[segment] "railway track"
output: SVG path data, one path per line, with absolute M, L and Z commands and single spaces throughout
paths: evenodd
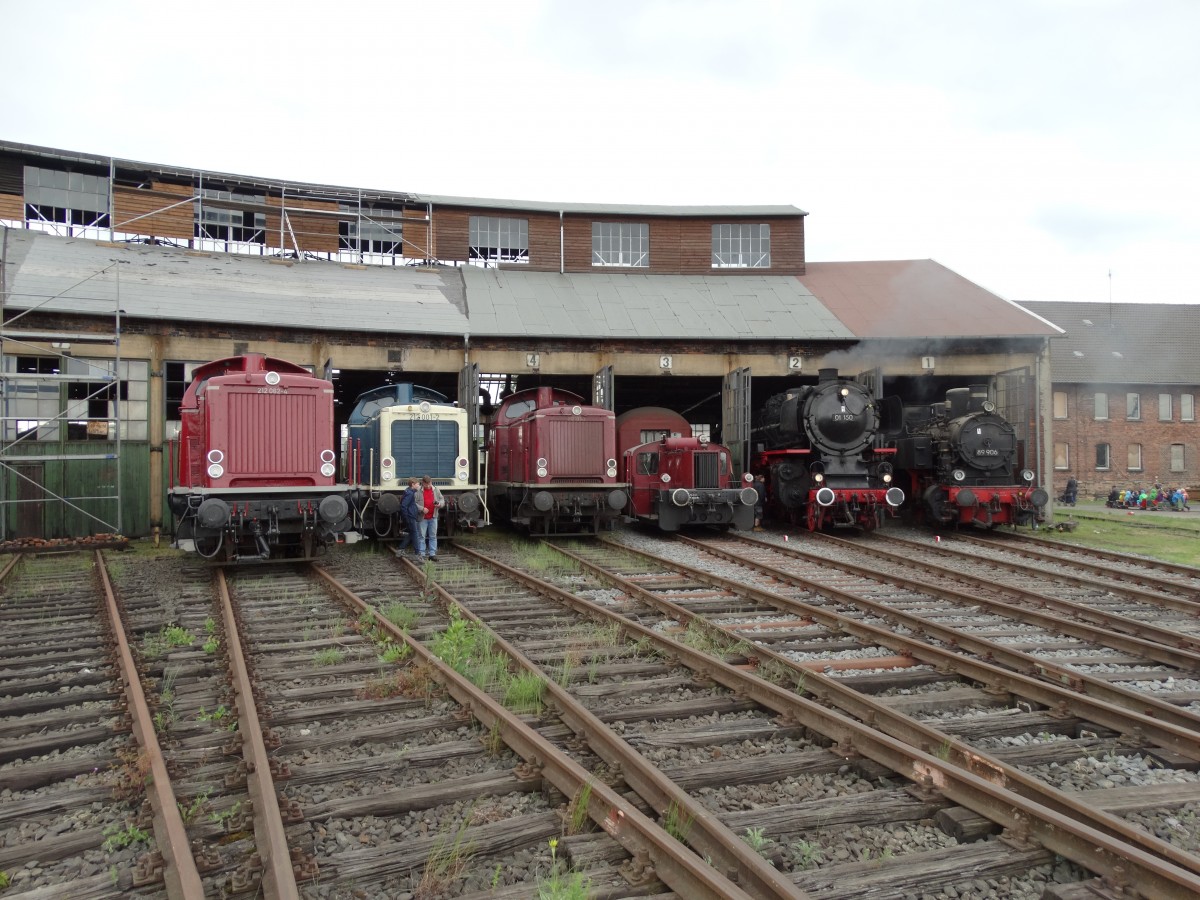
M 320 569 L 274 566 L 234 570 L 227 581 L 172 558 L 117 557 L 106 573 L 101 554 L 22 562 L 6 579 L 0 615 L 12 634 L 0 662 L 7 694 L 28 697 L 6 706 L 0 856 L 14 896 L 96 896 L 465 896 L 506 900 L 585 885 L 589 896 L 796 897 L 917 896 L 951 887 L 962 897 L 1079 898 L 1134 888 L 1145 897 L 1193 897 L 1200 891 L 1200 739 L 1186 694 L 1131 709 L 1121 684 L 1188 659 L 1188 650 L 1118 634 L 1119 647 L 1082 642 L 1082 660 L 1102 651 L 1125 670 L 1115 684 L 1040 657 L 1047 640 L 995 611 L 933 609 L 943 596 L 921 597 L 912 572 L 862 586 L 864 575 L 821 543 L 819 562 L 771 540 L 648 538 L 629 531 L 620 540 L 531 544 L 494 535 L 464 538 L 423 571 L 378 552 L 336 553 Z M 136 668 L 131 679 L 107 663 L 123 642 Z M 99 611 L 109 606 L 124 619 L 113 631 Z
M 0 639 L 0 692 L 5 695 L 0 761 L 0 868 L 11 896 L 109 897 L 125 891 L 144 896 L 199 896 L 202 882 L 184 836 L 183 819 L 160 751 L 156 726 L 100 552 L 14 558 L 3 572 L 3 597 L 0 607 L 5 636 Z
M 611 591 L 613 583 L 623 585 L 618 588 L 625 600 L 620 614 L 628 624 L 623 627 L 645 629 L 651 634 L 659 632 L 682 632 L 684 642 L 693 643 L 709 626 L 689 627 L 683 620 L 687 617 L 667 610 L 647 608 L 648 600 L 644 595 L 651 592 L 630 584 L 628 577 L 623 583 L 614 581 L 614 572 L 624 567 L 639 573 L 639 578 L 658 585 L 662 590 L 676 592 L 687 599 L 679 602 L 703 609 L 701 616 L 729 616 L 742 620 L 753 619 L 754 602 L 747 600 L 744 594 L 724 593 L 724 589 L 714 589 L 712 582 L 696 577 L 692 570 L 681 572 L 677 558 L 677 547 L 672 547 L 672 561 L 656 560 L 650 567 L 661 565 L 663 571 L 646 572 L 647 563 L 631 554 L 608 565 L 607 590 Z M 896 753 L 897 749 L 893 744 L 883 750 L 872 742 L 879 736 L 872 729 L 852 730 L 853 738 L 846 731 L 847 723 L 840 719 L 825 724 L 829 731 L 824 737 L 831 741 L 830 734 L 837 735 L 836 744 L 842 753 L 855 756 L 859 751 L 878 762 L 891 765 L 894 769 L 912 775 L 913 758 L 920 759 L 917 769 L 930 764 L 925 753 L 918 751 L 911 758 L 904 752 Z M 821 720 L 821 715 L 791 690 L 784 696 L 772 693 L 765 703 L 766 708 L 773 709 L 776 715 L 786 709 L 794 721 L 803 721 L 810 730 L 814 729 L 814 721 Z M 746 662 L 757 663 L 759 671 L 766 671 L 762 659 L 755 660 L 742 634 L 727 635 L 723 643 L 720 638 L 707 638 L 712 645 L 709 660 L 717 656 L 726 656 Z M 1166 857 L 1173 857 L 1190 871 L 1180 876 L 1184 882 L 1194 882 L 1197 860 L 1189 853 L 1181 853 L 1166 842 L 1148 839 L 1140 842 Z M 988 764 L 980 765 L 982 755 L 978 750 L 962 749 L 959 742 L 950 737 L 938 748 L 929 748 L 939 754 L 944 753 L 947 759 L 955 755 L 962 755 L 976 764 L 982 771 L 989 768 Z M 748 682 L 722 669 L 722 678 L 732 678 L 737 685 L 737 693 L 763 702 L 763 680 L 749 676 Z M 581 542 L 572 546 L 580 549 L 575 555 L 575 564 L 584 563 L 589 555 L 620 555 L 614 548 L 604 547 L 594 542 Z M 1136 844 L 1138 828 L 1116 822 L 1114 817 L 1102 816 L 1091 820 L 1100 823 L 1100 828 L 1109 828 L 1129 834 Z M 580 573 L 564 567 L 556 579 L 571 584 L 588 581 L 601 577 L 600 573 Z M 1082 841 L 1080 846 L 1065 854 L 1078 859 L 1090 857 L 1095 862 L 1096 846 L 1090 838 Z M 795 673 L 777 670 L 768 677 L 783 682 L 794 690 L 796 686 Z M 1195 745 L 1194 735 L 1176 732 L 1174 736 L 1184 747 Z M 804 627 L 794 615 L 781 628 L 791 632 Z M 716 678 L 710 664 L 695 660 L 688 663 Z M 602 590 L 599 585 L 575 584 L 576 591 L 595 592 Z M 679 649 L 679 642 L 663 637 L 673 654 L 687 653 Z M 974 798 L 974 802 L 979 812 L 988 808 L 989 802 Z M 942 771 L 937 779 L 940 785 L 945 778 L 958 778 Z M 1126 851 L 1136 858 L 1143 851 L 1130 849 L 1127 844 Z M 1074 813 L 1081 820 L 1088 812 L 1076 809 Z M 1186 896 L 1196 887 L 1189 886 L 1179 895 Z M 797 884 L 804 885 L 804 876 L 796 876 Z M 1060 833 L 1065 824 L 1060 819 L 1056 827 Z M 1167 889 L 1168 893 L 1181 889 L 1177 886 Z M 996 772 L 985 772 L 988 776 L 995 777 Z M 776 791 L 782 790 L 781 785 L 775 785 Z M 962 799 L 964 795 L 958 794 L 954 799 Z M 871 750 L 862 750 L 859 743 Z M 819 697 L 823 701 L 828 699 L 823 695 Z M 576 598 L 575 603 L 584 602 Z M 1072 805 L 1067 803 L 1064 810 Z M 1001 803 L 1007 802 L 1007 796 Z

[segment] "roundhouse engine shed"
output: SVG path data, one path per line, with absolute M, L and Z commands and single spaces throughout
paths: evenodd
M 212 361 L 253 353 L 289 360 L 334 384 L 337 481 L 347 481 L 356 463 L 347 430 L 357 397 L 389 385 L 422 385 L 463 409 L 477 450 L 504 396 L 536 387 L 567 391 L 617 415 L 642 407 L 664 407 L 684 416 L 697 436 L 728 448 L 734 474 L 747 472 L 754 452 L 750 417 L 771 395 L 815 383 L 822 367 L 852 375 L 877 398 L 898 394 L 907 405 L 935 404 L 952 388 L 983 384 L 1014 429 L 1026 464 L 1047 485 L 1051 453 L 1049 340 L 1062 330 L 930 260 L 810 263 L 805 257 L 806 212 L 792 206 L 666 206 L 502 201 L 289 182 L 0 142 L 0 295 L 3 299 L 3 537 L 56 537 L 114 531 L 137 537 L 170 531 L 168 462 L 178 447 L 182 398 L 195 370 Z

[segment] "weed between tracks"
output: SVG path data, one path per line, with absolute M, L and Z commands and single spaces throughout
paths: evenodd
M 476 624 L 462 617 L 457 608 L 451 607 L 449 625 L 429 642 L 430 651 L 457 672 L 479 687 L 504 698 L 505 705 L 519 713 L 540 713 L 543 708 L 543 700 L 546 683 L 541 676 L 530 673 L 509 673 L 507 656 L 494 650 L 494 642 L 491 634 Z

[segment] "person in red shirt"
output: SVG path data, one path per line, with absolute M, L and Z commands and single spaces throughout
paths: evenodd
M 418 554 L 421 559 L 437 560 L 437 536 L 438 512 L 445 504 L 444 498 L 439 488 L 433 484 L 430 476 L 426 475 L 421 478 L 420 493 L 420 508 L 423 516 L 419 523 L 419 528 L 424 539 L 417 542 Z

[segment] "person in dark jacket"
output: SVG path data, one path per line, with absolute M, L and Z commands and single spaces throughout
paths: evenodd
M 423 530 L 420 526 L 421 515 L 419 509 L 420 488 L 418 479 L 410 477 L 408 485 L 401 498 L 400 513 L 405 526 L 406 532 L 395 550 L 398 554 L 411 545 L 419 557 L 424 555 L 424 539 Z

